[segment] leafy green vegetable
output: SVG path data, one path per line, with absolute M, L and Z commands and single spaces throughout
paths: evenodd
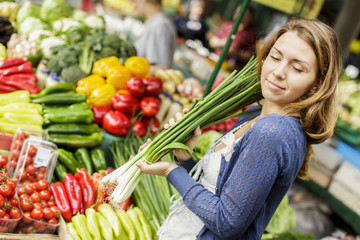
M 290 230 L 295 228 L 296 224 L 296 214 L 294 210 L 288 205 L 288 198 L 289 197 L 285 196 L 274 214 L 265 230 L 269 233 L 279 234 Z
M 46 29 L 47 27 L 48 26 L 39 19 L 39 18 L 32 17 L 28 17 L 22 21 L 18 27 L 18 32 L 22 35 L 26 37 L 33 31 L 35 30 Z
M 40 12 L 37 7 L 33 4 L 32 5 L 31 1 L 26 1 L 22 7 L 21 6 L 17 14 L 16 19 L 18 25 L 24 21 L 25 19 L 29 17 L 40 18 Z
M 205 155 L 205 154 L 208 150 L 214 143 L 214 142 L 222 136 L 222 134 L 216 131 L 211 130 L 201 135 L 198 140 L 195 146 L 194 150 L 196 154 L 200 157 Z
M 70 7 L 65 0 L 44 0 L 41 7 L 41 12 L 40 16 L 43 21 L 50 23 L 61 18 L 68 17 L 70 16 Z
M 79 65 L 71 65 L 73 66 L 67 67 L 62 69 L 61 73 L 61 77 L 67 82 L 68 82 L 76 84 L 81 79 L 87 76 L 87 74 L 83 71 L 82 70 Z

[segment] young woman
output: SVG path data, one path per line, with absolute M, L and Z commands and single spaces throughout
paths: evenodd
M 336 91 L 342 64 L 338 39 L 335 32 L 325 24 L 316 20 L 294 19 L 285 24 L 262 45 L 258 53 L 259 78 L 264 98 L 261 111 L 239 118 L 234 128 L 217 141 L 200 161 L 195 165 L 186 152 L 179 150 L 174 151 L 180 166 L 172 162 L 160 161 L 152 165 L 138 164 L 139 168 L 146 173 L 164 176 L 177 189 L 181 196 L 171 207 L 169 215 L 158 232 L 160 239 L 260 239 L 274 212 L 296 177 L 306 177 L 312 151 L 311 144 L 323 142 L 332 135 L 337 116 L 337 106 Z M 199 128 L 187 143 L 188 147 L 194 147 L 199 134 Z M 179 119 L 183 116 L 179 113 L 175 118 Z M 191 169 L 190 174 L 185 169 Z M 170 125 L 174 123 L 172 118 Z

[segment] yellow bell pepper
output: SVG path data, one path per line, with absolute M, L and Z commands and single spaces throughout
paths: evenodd
M 114 86 L 110 84 L 106 84 L 94 89 L 89 97 L 86 102 L 91 105 L 94 106 L 107 105 L 111 105 L 111 101 L 112 97 L 116 94 L 116 90 Z
M 130 81 L 131 75 L 130 71 L 127 68 L 123 67 L 122 67 L 110 72 L 109 73 L 106 79 L 106 83 L 109 84 L 113 85 L 116 89 L 126 89 L 126 84 L 129 79 Z
M 105 79 L 99 75 L 95 74 L 88 76 L 78 81 L 76 91 L 78 93 L 84 92 L 87 97 L 91 95 L 91 94 L 94 89 L 99 87 L 105 84 Z
M 125 66 L 131 73 L 134 76 L 142 79 L 143 78 L 148 74 L 150 69 L 150 65 L 147 59 L 142 57 L 132 56 L 125 61 Z
M 123 67 L 120 61 L 117 57 L 113 56 L 105 58 L 104 58 L 97 60 L 94 64 L 92 71 L 93 74 L 97 74 L 103 77 L 107 77 L 108 73 L 114 70 L 115 69 L 117 69 Z
M 126 89 L 120 89 L 116 92 L 118 93 L 130 95 L 130 92 Z

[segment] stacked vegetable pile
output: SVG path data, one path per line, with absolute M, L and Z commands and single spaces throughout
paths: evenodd
M 162 92 L 162 84 L 161 80 L 155 77 L 151 77 L 149 73 L 150 66 L 147 60 L 144 58 L 134 56 L 127 59 L 123 66 L 117 57 L 110 57 L 101 59 L 95 62 L 92 72 L 93 74 L 79 81 L 76 89 L 77 93 L 84 93 L 87 97 L 87 102 L 92 105 L 92 110 L 94 114 L 95 122 L 99 124 L 104 130 L 116 136 L 125 136 L 128 132 L 130 128 L 132 119 L 134 121 L 132 130 L 140 136 L 144 136 L 148 125 L 152 122 L 153 129 L 152 132 L 155 133 L 159 127 L 159 123 L 154 117 L 158 112 L 160 108 L 161 102 L 157 96 Z

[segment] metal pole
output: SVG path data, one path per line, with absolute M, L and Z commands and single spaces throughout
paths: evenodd
M 228 35 L 227 41 L 221 53 L 218 61 L 215 66 L 213 71 L 209 79 L 205 90 L 203 95 L 204 97 L 209 93 L 212 86 L 218 73 L 221 66 L 227 54 L 232 42 L 233 38 L 235 38 L 235 35 L 240 24 L 247 9 L 248 5 L 249 4 L 251 0 L 244 0 L 242 4 L 241 3 L 241 8 L 239 14 L 235 20 L 231 31 L 229 37 Z

